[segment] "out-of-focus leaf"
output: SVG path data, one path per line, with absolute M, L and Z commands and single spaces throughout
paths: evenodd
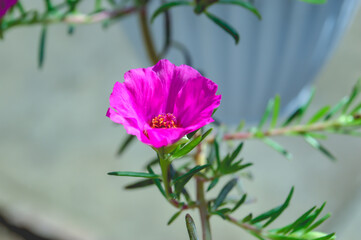
M 331 109 L 327 115 L 325 116 L 324 120 L 328 120 L 333 117 L 336 113 L 342 109 L 348 101 L 349 98 L 348 97 L 344 97 L 344 99 L 343 97 L 339 103 L 338 103 L 333 107 Z
M 251 224 L 253 224 L 269 219 L 263 226 L 263 228 L 267 226 L 275 220 L 288 206 L 293 194 L 294 190 L 293 186 L 285 201 L 283 204 L 264 213 L 258 216 L 251 220 Z
M 229 193 L 237 183 L 238 179 L 236 178 L 232 179 L 231 179 L 222 189 L 214 202 L 213 207 L 212 205 L 212 210 L 214 211 L 222 204 Z
M 44 62 L 45 54 L 46 41 L 47 31 L 47 26 L 45 25 L 43 25 L 40 36 L 39 48 L 38 63 L 38 67 L 41 68 L 42 68 Z
M 323 4 L 327 2 L 327 0 L 299 0 L 307 3 L 316 4 Z
M 175 193 L 179 195 L 184 187 L 193 176 L 200 171 L 210 166 L 209 164 L 205 164 L 207 165 L 197 166 L 193 168 L 188 172 L 181 176 L 173 180 L 173 181 L 175 188 Z
M 242 219 L 242 222 L 246 223 L 247 222 L 251 221 L 253 217 L 252 213 L 250 213 L 250 214 L 246 216 L 246 217 Z
M 326 115 L 329 110 L 330 110 L 330 106 L 326 106 L 322 108 L 313 115 L 307 123 L 308 124 L 312 124 L 316 122 Z
M 160 179 L 161 177 L 159 175 L 150 173 L 136 172 L 120 171 L 116 171 L 118 172 L 109 172 L 108 175 L 119 176 L 136 177 L 148 178 L 155 179 Z
M 243 131 L 241 130 L 243 129 L 245 125 L 245 121 L 243 120 L 242 119 L 236 129 L 236 133 L 237 132 Z
M 145 179 L 147 180 L 142 180 L 125 186 L 125 189 L 133 189 L 145 187 L 150 186 L 154 184 L 154 181 L 151 179 Z
M 314 138 L 309 135 L 306 134 L 304 137 L 304 138 L 308 144 L 309 143 L 314 148 L 319 150 L 324 154 L 330 159 L 334 161 L 336 159 L 331 152 L 330 152 L 323 146 Z
M 184 6 L 191 6 L 192 4 L 192 2 L 184 1 L 173 1 L 171 2 L 165 3 L 155 10 L 151 18 L 151 22 L 153 22 L 156 17 L 163 12 L 169 10 L 169 9 L 174 7 L 183 5 Z
M 359 104 L 352 109 L 350 113 L 351 115 L 355 114 L 361 110 L 361 103 Z
M 347 102 L 342 110 L 342 112 L 344 115 L 347 111 L 349 107 L 353 102 L 359 93 L 360 93 L 361 89 L 361 79 L 359 79 L 353 88 L 351 93 Z
M 260 131 L 266 122 L 274 106 L 274 99 L 270 99 L 268 102 L 266 109 L 261 119 L 261 120 L 258 125 L 258 128 Z
M 217 166 L 220 167 L 221 163 L 220 156 L 219 145 L 217 140 L 215 138 L 214 143 L 214 145 L 216 158 Z
M 174 153 L 172 154 L 171 159 L 175 159 L 180 158 L 184 156 L 194 149 L 202 140 L 207 137 L 212 130 L 212 128 L 210 129 L 202 135 L 192 140 L 184 146 Z
M 261 15 L 257 9 L 249 2 L 247 2 L 240 0 L 221 0 L 217 1 L 217 4 L 231 4 L 240 6 L 250 11 L 256 15 L 260 20 L 262 19 Z
M 300 122 L 304 113 L 306 112 L 309 106 L 313 99 L 315 91 L 315 89 L 312 89 L 310 95 L 310 96 L 306 103 L 298 108 L 282 125 L 282 126 L 286 126 L 288 125 L 295 120 L 299 120 L 297 121 Z
M 288 152 L 285 148 L 273 140 L 269 138 L 263 138 L 263 142 L 268 145 L 272 148 L 274 149 L 288 159 L 292 159 L 292 154 Z
M 247 194 L 244 194 L 242 197 L 233 208 L 231 211 L 233 212 L 237 210 L 245 201 L 247 197 Z
M 307 228 L 306 232 L 310 232 L 311 231 L 319 226 L 331 216 L 330 212 L 329 214 L 328 212 L 327 214 L 312 225 L 311 226 Z
M 244 144 L 242 141 L 233 152 L 231 156 L 230 155 L 231 162 L 238 156 L 242 149 Z
M 167 224 L 168 225 L 169 225 L 181 214 L 182 210 L 181 210 L 177 212 L 169 219 L 169 220 Z
M 127 148 L 136 138 L 134 135 L 128 135 L 124 140 L 120 146 L 118 152 L 117 150 L 117 154 L 118 156 L 122 155 L 122 154 Z
M 219 181 L 219 178 L 216 178 L 212 180 L 207 189 L 207 192 L 214 188 Z
M 186 222 L 186 226 L 188 231 L 189 239 L 192 240 L 198 240 L 198 238 L 195 225 L 193 220 L 191 216 L 188 213 L 185 218 Z
M 280 96 L 278 95 L 276 95 L 274 99 L 273 110 L 271 122 L 270 127 L 272 129 L 276 127 L 279 114 L 280 106 Z
M 219 26 L 228 33 L 232 36 L 235 41 L 236 45 L 238 43 L 240 38 L 239 35 L 235 29 L 230 25 L 221 19 L 214 15 L 206 11 L 205 10 L 205 15 L 216 24 Z

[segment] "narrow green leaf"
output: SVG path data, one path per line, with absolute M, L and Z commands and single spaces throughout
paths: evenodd
M 167 199 L 167 197 L 164 189 L 161 183 L 160 179 L 153 179 L 154 182 L 157 187 L 163 196 Z M 152 170 L 150 163 L 147 167 L 147 169 L 150 174 L 154 174 L 153 168 Z
M 191 6 L 192 4 L 192 2 L 186 1 L 172 1 L 174 2 L 169 2 L 162 5 L 154 11 L 154 12 L 151 18 L 151 24 L 157 16 L 163 12 L 169 10 L 170 8 L 183 5 L 184 6 L 186 5 Z
M 242 119 L 236 129 L 236 133 L 237 132 L 243 131 L 241 130 L 243 129 L 245 125 L 245 121 L 243 120 Z
M 264 213 L 256 217 L 252 220 L 251 219 L 251 224 L 253 224 L 269 219 L 263 226 L 263 228 L 267 226 L 275 220 L 288 206 L 293 194 L 294 190 L 293 186 L 285 201 L 283 204 Z
M 273 140 L 269 138 L 262 138 L 263 142 L 269 146 L 274 149 L 288 159 L 292 159 L 292 154 L 288 152 L 285 148 Z
M 335 233 L 330 233 L 332 234 L 329 234 L 325 236 L 318 238 L 312 240 L 328 240 L 335 239 Z
M 305 223 L 307 223 L 307 219 L 314 210 L 317 207 L 315 206 L 313 207 L 307 211 L 295 221 L 291 224 L 289 232 L 290 231 L 292 230 L 292 233 L 303 228 Z M 285 232 L 288 233 L 288 231 Z
M 202 135 L 192 140 L 184 146 L 174 153 L 172 154 L 171 159 L 176 159 L 180 158 L 184 156 L 194 149 L 199 143 L 207 137 L 212 130 L 212 128 L 210 129 Z
M 301 229 L 303 230 L 305 229 L 313 223 L 314 221 L 319 215 L 322 211 L 326 203 L 322 203 L 324 204 L 319 208 L 315 210 L 313 214 L 311 214 L 307 217 L 308 218 L 304 220 L 303 224 L 299 224 L 299 226 L 294 228 L 293 232 L 295 232 Z
M 219 178 L 216 178 L 212 180 L 207 189 L 207 192 L 214 188 L 219 181 Z
M 73 35 L 75 30 L 75 25 L 69 25 L 68 28 L 68 33 L 69 35 Z
M 267 237 L 268 239 L 273 240 L 300 240 L 303 238 L 288 236 L 273 234 L 268 234 Z
M 316 122 L 326 115 L 329 110 L 330 110 L 330 106 L 326 106 L 322 108 L 313 115 L 307 123 L 308 124 L 312 124 Z
M 221 19 L 210 13 L 206 11 L 204 11 L 205 15 L 216 24 L 219 26 L 228 33 L 232 36 L 235 41 L 236 45 L 238 43 L 240 38 L 239 35 L 235 29 L 227 23 Z
M 314 138 L 309 135 L 305 134 L 304 137 L 305 141 L 310 144 L 314 148 L 319 150 L 324 154 L 330 159 L 334 161 L 337 159 L 332 155 L 332 153 L 330 152 L 323 146 Z
M 327 115 L 325 116 L 324 120 L 328 120 L 333 117 L 336 113 L 342 109 L 348 101 L 349 97 L 345 97 L 341 99 L 340 102 L 339 102 L 333 107 L 331 109 Z
M 361 110 L 361 103 L 359 104 L 352 109 L 350 113 L 352 115 L 356 114 L 357 113 Z
M 188 172 L 181 176 L 173 180 L 173 183 L 175 187 L 175 193 L 179 195 L 184 187 L 193 176 L 200 171 L 210 166 L 209 164 L 204 164 L 206 165 L 198 166 L 197 166 L 193 168 Z
M 307 228 L 306 232 L 310 232 L 311 231 L 319 226 L 331 216 L 330 212 L 329 214 L 328 212 L 327 214 L 312 225 L 311 226 Z
M 115 172 L 109 172 L 108 175 L 119 176 L 136 177 L 148 178 L 155 179 L 160 179 L 161 177 L 159 175 L 155 174 L 139 172 L 134 172 L 122 171 L 119 171 Z
M 169 222 L 168 220 L 167 225 L 170 225 L 182 212 L 182 210 L 181 210 L 177 212 L 169 219 Z
M 310 95 L 310 96 L 306 103 L 298 108 L 282 125 L 282 126 L 286 126 L 288 125 L 295 120 L 298 120 L 299 123 L 303 115 L 307 110 L 309 106 L 313 99 L 315 93 L 315 89 L 312 89 Z
M 349 107 L 353 102 L 354 100 L 360 92 L 361 90 L 361 79 L 359 79 L 353 88 L 351 93 L 347 102 L 342 110 L 342 112 L 344 115 L 347 111 Z
M 261 119 L 261 120 L 258 125 L 258 129 L 261 130 L 265 123 L 266 123 L 269 116 L 273 108 L 274 104 L 274 99 L 270 99 L 267 104 L 266 110 L 265 111 Z
M 191 216 L 188 214 L 187 213 L 185 218 L 186 222 L 186 226 L 188 231 L 189 239 L 192 240 L 198 240 L 198 238 L 195 225 L 193 220 Z
M 217 165 L 218 169 L 221 165 L 221 161 L 219 147 L 218 141 L 215 139 L 214 143 L 215 151 Z
M 246 217 L 242 219 L 242 222 L 246 223 L 247 222 L 251 221 L 253 217 L 252 213 L 250 213 L 250 214 L 246 216 Z
M 279 114 L 280 108 L 280 96 L 278 95 L 276 95 L 274 99 L 273 110 L 271 122 L 270 127 L 272 129 L 276 127 Z
M 134 189 L 150 186 L 154 184 L 154 181 L 151 179 L 145 179 L 147 180 L 142 180 L 125 186 L 125 189 Z
M 232 212 L 236 211 L 245 201 L 247 197 L 247 194 L 244 194 L 242 197 L 233 208 L 231 211 Z
M 39 48 L 38 63 L 38 67 L 41 68 L 42 68 L 44 62 L 45 54 L 46 37 L 47 35 L 47 26 L 45 25 L 43 25 L 40 36 Z
M 128 135 L 124 140 L 120 146 L 118 152 L 117 150 L 117 154 L 118 156 L 122 155 L 122 154 L 127 148 L 136 138 L 134 135 Z
M 231 179 L 222 189 L 214 202 L 213 207 L 212 205 L 212 210 L 214 211 L 222 204 L 229 193 L 237 183 L 238 179 L 236 178 L 232 179 Z
M 327 2 L 327 0 L 299 0 L 307 3 L 316 4 L 323 4 Z
M 244 144 L 245 143 L 241 142 L 234 151 L 233 151 L 231 156 L 230 157 L 231 160 L 229 161 L 231 162 L 238 156 L 242 149 Z
M 261 15 L 257 9 L 249 2 L 247 2 L 239 0 L 220 0 L 216 2 L 220 4 L 231 4 L 240 6 L 250 11 L 256 15 L 260 20 L 262 19 Z

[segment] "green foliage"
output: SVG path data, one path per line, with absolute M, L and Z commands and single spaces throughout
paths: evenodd
M 182 212 L 182 210 L 177 211 L 172 217 L 171 217 L 167 223 L 167 225 L 170 225 L 176 218 L 177 220 L 177 218 Z
M 118 151 L 117 150 L 117 155 L 119 156 L 123 154 L 126 149 L 132 144 L 130 143 L 133 143 L 136 138 L 134 135 L 127 135 L 127 136 L 121 144 Z
M 44 62 L 45 54 L 46 37 L 47 35 L 47 26 L 45 25 L 43 25 L 40 36 L 39 48 L 38 63 L 38 67 L 41 68 L 42 68 Z
M 236 186 L 238 179 L 234 178 L 235 179 L 231 179 L 222 189 L 215 200 L 213 204 L 211 210 L 212 208 L 212 211 L 218 210 L 217 209 L 224 201 L 231 190 Z
M 153 14 L 152 13 L 151 22 L 155 21 L 153 20 L 162 13 L 174 7 L 179 6 L 191 6 L 192 4 L 192 2 L 186 1 L 171 1 L 173 2 L 168 2 L 163 4 L 155 10 Z
M 117 176 L 137 177 L 146 178 L 156 179 L 160 179 L 161 178 L 160 175 L 155 174 L 151 173 L 134 172 L 124 171 L 118 171 L 116 172 L 109 172 L 108 175 Z
M 173 180 L 173 183 L 175 187 L 175 192 L 178 196 L 181 193 L 184 187 L 193 176 L 197 173 L 211 165 L 207 164 L 206 165 L 198 166 L 195 167 L 190 170 L 186 173 Z
M 183 157 L 191 151 L 199 144 L 209 135 L 212 130 L 212 128 L 211 128 L 202 135 L 199 136 L 195 138 L 182 147 L 178 149 L 173 153 L 170 159 L 175 159 Z
M 212 21 L 220 27 L 229 34 L 230 34 L 235 41 L 236 45 L 238 43 L 240 38 L 238 32 L 229 24 L 223 20 L 216 16 L 206 11 L 203 13 Z
M 323 4 L 327 2 L 327 0 L 299 0 L 307 3 L 316 4 Z
M 281 214 L 288 206 L 292 197 L 294 190 L 293 186 L 292 188 L 286 199 L 284 203 L 279 206 L 268 211 L 259 215 L 251 220 L 250 221 L 251 224 L 255 224 L 259 222 L 261 222 L 267 220 L 267 222 L 263 224 L 262 228 L 266 227 L 267 226 L 271 223 L 278 217 L 281 215 Z
M 190 240 L 198 240 L 198 238 L 195 225 L 193 220 L 191 216 L 188 213 L 185 218 L 186 222 L 186 225 L 189 237 Z

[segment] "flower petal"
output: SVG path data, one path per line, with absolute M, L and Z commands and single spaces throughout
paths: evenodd
M 9 8 L 10 8 L 17 3 L 17 0 L 0 0 L 0 19 L 5 15 Z
M 213 110 L 217 108 L 220 105 L 221 95 L 216 95 L 217 90 L 218 86 L 213 82 L 207 78 L 200 76 L 202 77 L 195 78 L 188 81 L 179 93 L 175 103 L 174 115 L 176 116 L 179 122 L 182 127 L 187 128 L 191 127 L 192 130 L 196 130 L 213 121 L 212 116 Z
M 173 113 L 174 109 L 175 101 L 180 90 L 184 87 L 185 83 L 191 79 L 197 78 L 198 77 L 202 77 L 200 73 L 191 67 L 186 65 L 176 66 L 166 59 L 161 59 L 152 69 L 158 76 L 165 86 L 164 89 L 166 97 L 166 103 L 163 110 L 163 113 Z

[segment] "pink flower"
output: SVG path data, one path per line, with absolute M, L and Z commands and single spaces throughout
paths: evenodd
M 5 15 L 9 8 L 10 8 L 17 3 L 17 0 L 0 0 L 0 19 Z
M 124 83 L 116 82 L 110 97 L 110 107 L 106 115 L 114 122 L 118 123 L 123 125 L 128 134 L 135 135 L 140 141 L 153 147 L 158 148 L 170 145 L 178 141 L 187 134 L 196 130 L 214 121 L 212 117 L 213 110 L 219 106 L 222 95 L 216 95 L 218 85 L 204 77 L 192 67 L 186 65 L 176 66 L 169 61 L 165 59 L 159 61 L 155 66 L 147 68 L 139 68 L 128 71 L 124 76 L 125 80 Z

